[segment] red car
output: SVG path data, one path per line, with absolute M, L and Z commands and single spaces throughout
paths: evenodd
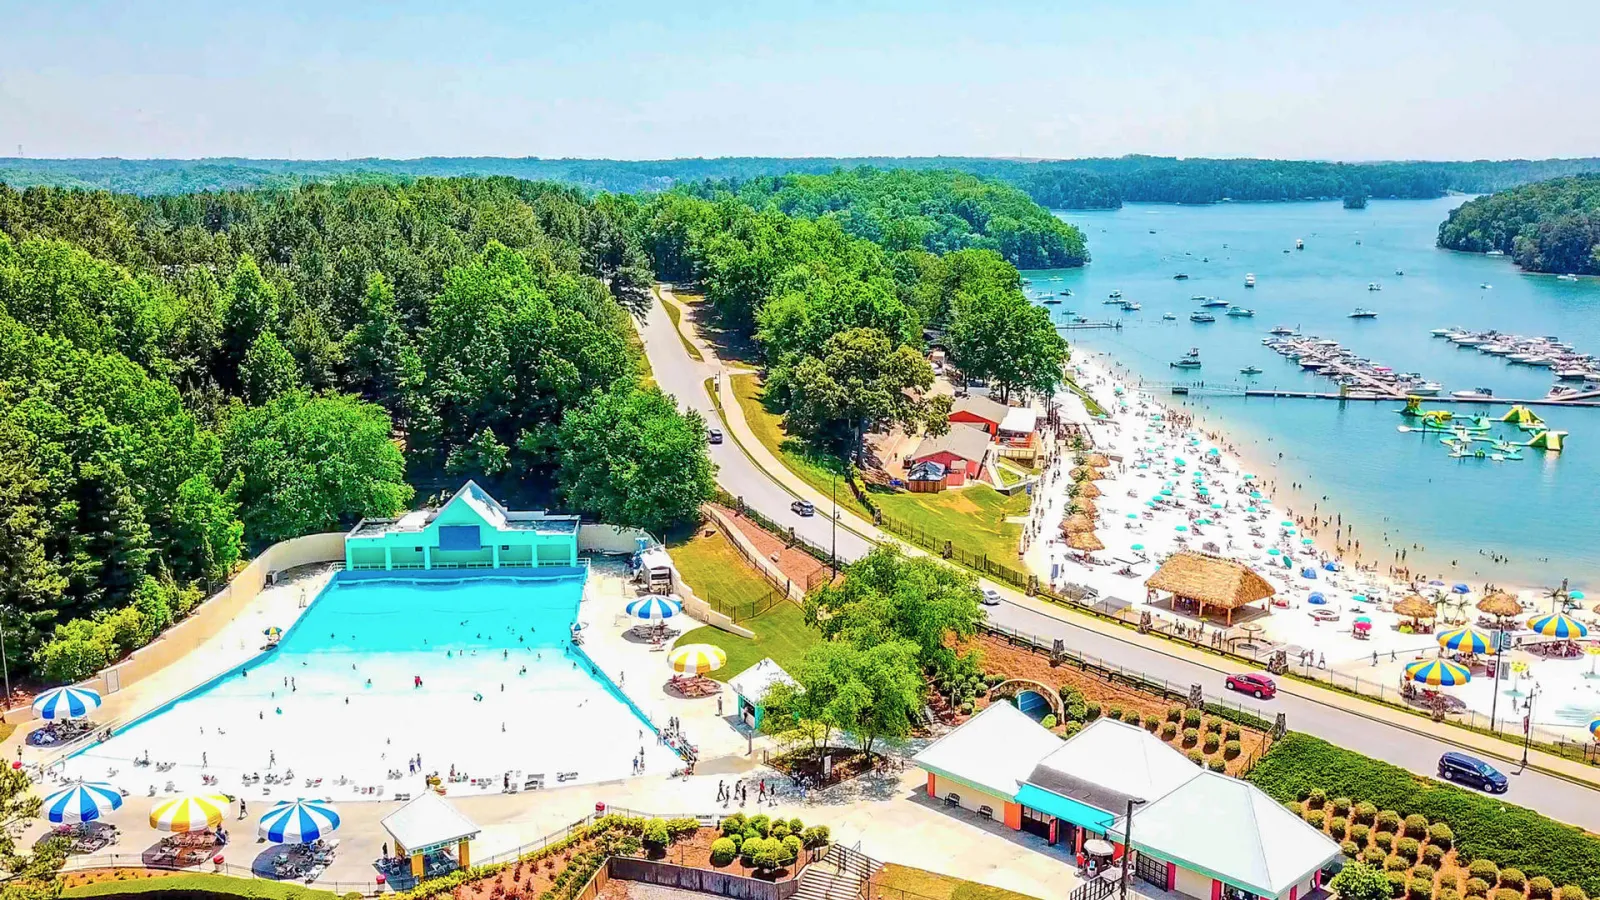
M 1226 680 L 1226 687 L 1231 690 L 1254 695 L 1258 699 L 1266 699 L 1275 696 L 1277 690 L 1275 682 L 1269 677 L 1265 675 L 1250 673 L 1229 675 Z

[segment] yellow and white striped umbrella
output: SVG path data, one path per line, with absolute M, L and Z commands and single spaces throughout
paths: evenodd
M 690 644 L 673 649 L 668 657 L 669 664 L 675 672 L 687 674 L 702 674 L 722 668 L 727 662 L 726 653 L 721 648 L 707 644 Z
M 153 808 L 149 819 L 151 827 L 157 830 L 171 832 L 188 832 L 206 830 L 218 826 L 226 815 L 231 801 L 221 794 L 196 794 L 180 796 L 160 803 Z

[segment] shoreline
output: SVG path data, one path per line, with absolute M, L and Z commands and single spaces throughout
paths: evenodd
M 1205 406 L 1187 403 L 1175 404 L 1134 383 L 1141 379 L 1137 372 L 1106 351 L 1076 346 L 1072 364 L 1121 386 L 1129 394 L 1144 393 L 1157 408 L 1188 417 L 1193 428 L 1221 447 L 1243 471 L 1254 472 L 1264 482 L 1263 493 L 1313 539 L 1317 553 L 1382 581 L 1392 590 L 1411 593 L 1413 580 L 1440 580 L 1448 584 L 1467 583 L 1476 595 L 1485 593 L 1480 587 L 1508 593 L 1521 599 L 1544 597 L 1550 586 L 1486 578 L 1479 575 L 1450 571 L 1448 552 L 1427 550 L 1425 541 L 1408 540 L 1397 532 L 1385 535 L 1384 522 L 1353 515 L 1344 523 L 1344 510 L 1330 504 L 1324 508 L 1324 498 L 1305 482 L 1297 483 L 1282 472 L 1278 463 L 1255 452 L 1254 444 L 1271 442 L 1271 437 L 1240 441 L 1223 418 Z M 1368 543 L 1359 550 L 1339 546 L 1328 530 L 1343 525 L 1340 531 L 1363 536 L 1376 532 L 1383 543 L 1382 555 L 1376 555 Z M 1410 550 L 1419 547 L 1400 562 L 1410 577 L 1391 571 L 1393 552 L 1398 549 Z M 1309 523 L 1313 508 L 1318 522 Z M 1418 571 L 1425 566 L 1439 571 Z

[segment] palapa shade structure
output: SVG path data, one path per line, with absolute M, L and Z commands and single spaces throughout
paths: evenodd
M 1094 498 L 1102 495 L 1102 491 L 1095 485 L 1088 481 L 1077 484 L 1072 496 L 1084 498 Z
M 1496 592 L 1487 596 L 1475 606 L 1478 610 L 1492 616 L 1503 618 L 1508 618 L 1521 614 L 1522 610 L 1520 603 L 1512 596 L 1503 592 Z
M 1097 505 L 1090 498 L 1074 498 L 1069 505 L 1069 508 L 1077 513 L 1092 517 L 1096 515 L 1098 511 Z
M 1069 548 L 1080 551 L 1087 552 L 1099 551 L 1104 549 L 1104 544 L 1091 532 L 1070 533 L 1067 538 L 1067 544 Z
M 1395 604 L 1394 611 L 1398 615 L 1413 619 L 1432 619 L 1436 617 L 1437 607 L 1416 594 L 1410 594 Z
M 1070 515 L 1063 521 L 1061 527 L 1063 534 L 1070 535 L 1093 531 L 1095 526 L 1093 521 L 1089 516 L 1081 514 Z
M 1104 455 L 1099 453 L 1095 453 L 1088 456 L 1085 461 L 1086 465 L 1094 467 L 1105 467 L 1110 464 L 1110 460 Z
M 1169 557 L 1145 583 L 1148 590 L 1166 591 L 1175 597 L 1197 603 L 1202 618 L 1207 606 L 1225 609 L 1229 626 L 1233 610 L 1272 597 L 1276 591 L 1266 580 L 1244 564 L 1212 555 L 1193 552 L 1178 552 Z

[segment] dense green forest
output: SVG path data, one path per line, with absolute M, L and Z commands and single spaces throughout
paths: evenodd
M 0 158 L 0 180 L 19 187 L 38 185 L 89 188 L 139 194 L 181 193 L 271 187 L 364 174 L 380 176 L 503 176 L 560 182 L 593 190 L 628 193 L 653 192 L 707 179 L 740 181 L 787 174 L 819 174 L 864 166 L 882 169 L 949 169 L 991 178 L 1019 187 L 1040 204 L 1053 208 L 1115 208 L 1125 201 L 1190 203 L 1327 199 L 1363 192 L 1374 198 L 1432 198 L 1450 191 L 1486 193 L 1545 179 L 1600 170 L 1600 158 L 1496 161 L 1344 163 L 1247 159 L 1183 159 L 1143 156 L 1043 161 L 958 157 L 764 158 L 752 157 L 639 161 L 518 158 L 454 158 L 323 160 L 269 160 L 221 158 L 197 160 L 33 159 Z
M 1476 252 L 1499 250 L 1513 257 L 1521 268 L 1537 272 L 1600 275 L 1600 174 L 1561 178 L 1525 185 L 1469 201 L 1453 211 L 1439 229 L 1438 244 L 1443 248 Z
M 497 178 L 315 184 L 292 189 L 150 197 L 0 186 L 0 602 L 9 654 L 51 680 L 80 678 L 138 646 L 187 613 L 253 549 L 290 536 L 345 527 L 364 515 L 392 515 L 469 477 L 485 478 L 498 490 L 564 506 L 606 521 L 662 530 L 692 515 L 713 486 L 701 422 L 642 384 L 630 312 L 648 303 L 652 272 L 636 228 L 644 208 L 630 197 L 586 197 L 572 188 Z M 610 435 L 581 454 L 561 452 L 561 436 Z
M 785 213 L 812 218 L 834 216 L 849 234 L 875 241 L 891 251 L 920 248 L 937 253 L 969 248 L 994 249 L 1019 268 L 1054 268 L 1080 266 L 1089 258 L 1081 232 L 1047 212 L 1020 190 L 1001 183 L 951 171 L 882 170 L 862 167 L 823 175 L 791 175 L 757 178 L 730 185 L 741 199 L 757 207 L 769 205 Z M 703 181 L 697 193 L 708 197 L 723 185 Z

